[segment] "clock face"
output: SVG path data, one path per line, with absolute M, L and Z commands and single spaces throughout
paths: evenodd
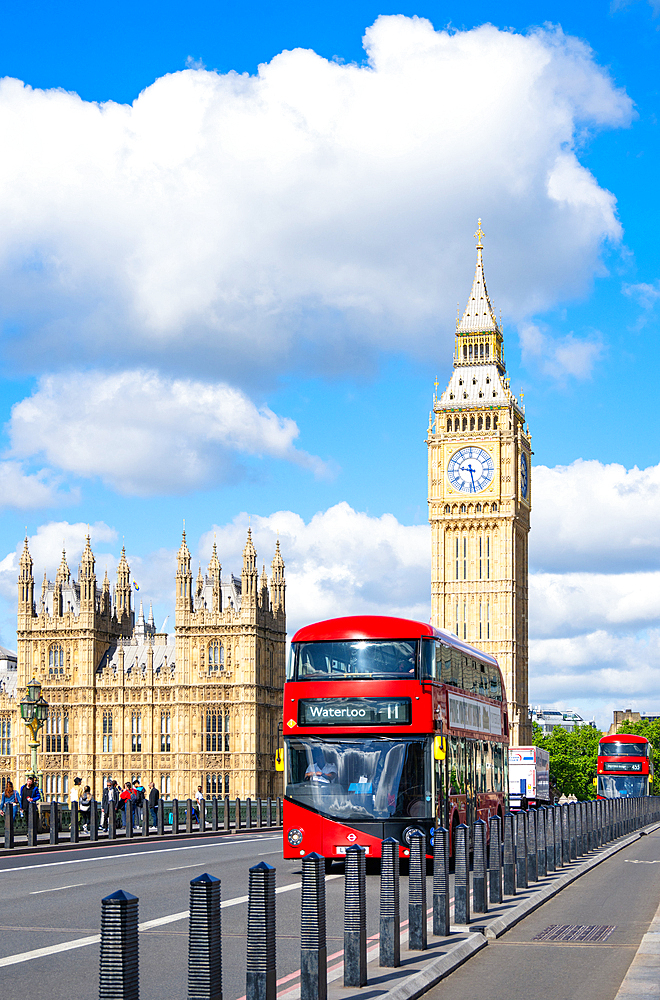
M 529 479 L 528 464 L 526 455 L 522 452 L 521 457 L 521 492 L 523 498 L 527 498 L 528 492 Z
M 494 465 L 491 456 L 483 449 L 476 447 L 468 447 L 455 452 L 448 463 L 447 472 L 449 481 L 454 489 L 466 493 L 478 493 L 485 489 L 492 481 L 494 474 Z

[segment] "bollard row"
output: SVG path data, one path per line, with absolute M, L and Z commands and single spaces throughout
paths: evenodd
M 658 817 L 655 806 L 640 800 L 600 800 L 531 809 L 475 821 L 472 828 L 472 889 L 470 893 L 470 830 L 464 823 L 454 827 L 454 924 L 469 925 L 472 913 L 485 914 L 492 905 L 604 845 Z M 204 873 L 190 882 L 188 962 L 188 1000 L 222 1000 L 221 880 Z M 99 1000 L 139 1000 L 138 898 L 120 889 L 102 900 Z M 276 870 L 264 862 L 249 868 L 246 965 L 246 1000 L 276 1000 Z M 302 857 L 300 983 L 300 1000 L 328 1000 L 327 965 L 325 858 L 313 852 Z M 366 849 L 354 844 L 346 849 L 344 891 L 344 987 L 367 986 Z M 401 964 L 400 879 L 400 842 L 388 837 L 381 845 L 379 965 L 394 969 Z M 427 884 L 427 837 L 422 831 L 414 831 L 409 838 L 408 949 L 425 951 L 428 941 Z M 440 826 L 432 831 L 433 873 L 432 934 L 450 935 L 449 831 Z M 260 804 L 255 817 L 249 798 L 245 804 L 245 829 L 262 822 Z M 50 842 L 57 845 L 60 828 L 57 806 L 51 812 Z M 211 813 L 212 828 L 217 830 L 228 814 L 227 800 L 222 818 L 217 802 Z M 11 810 L 6 811 L 5 844 L 14 837 Z M 157 830 L 164 826 L 162 803 L 157 816 Z M 189 827 L 193 804 L 187 802 L 186 823 Z M 113 808 L 109 814 L 109 836 L 115 821 Z M 268 824 L 272 817 L 270 800 L 265 814 Z M 127 836 L 133 832 L 127 815 Z M 91 816 L 90 829 L 95 827 L 96 816 Z M 30 810 L 34 829 L 36 810 Z M 236 816 L 242 817 L 238 801 Z

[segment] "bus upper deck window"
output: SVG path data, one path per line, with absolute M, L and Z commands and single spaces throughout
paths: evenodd
M 434 640 L 430 639 L 423 639 L 422 644 L 422 678 L 435 680 L 439 672 L 440 663 L 436 657 L 436 644 Z

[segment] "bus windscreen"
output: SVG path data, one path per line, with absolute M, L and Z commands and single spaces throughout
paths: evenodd
M 643 743 L 608 742 L 599 744 L 599 754 L 602 756 L 625 756 L 629 757 L 633 756 L 646 757 L 647 753 L 648 743 Z
M 327 641 L 293 644 L 291 662 L 293 676 L 288 679 L 302 681 L 408 678 L 412 679 L 415 675 L 417 644 L 416 640 L 348 640 L 344 641 Z

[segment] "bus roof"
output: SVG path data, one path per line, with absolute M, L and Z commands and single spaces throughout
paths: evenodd
M 620 743 L 625 742 L 635 742 L 646 743 L 650 741 L 645 737 L 634 734 L 627 734 L 622 733 L 618 734 L 603 736 L 598 743 L 612 742 L 616 742 Z
M 305 626 L 298 630 L 292 638 L 292 642 L 336 641 L 360 639 L 417 639 L 425 636 L 438 638 L 446 645 L 459 651 L 465 655 L 497 666 L 497 660 L 489 654 L 475 648 L 451 633 L 428 624 L 402 618 L 383 616 L 351 616 L 332 619 Z

